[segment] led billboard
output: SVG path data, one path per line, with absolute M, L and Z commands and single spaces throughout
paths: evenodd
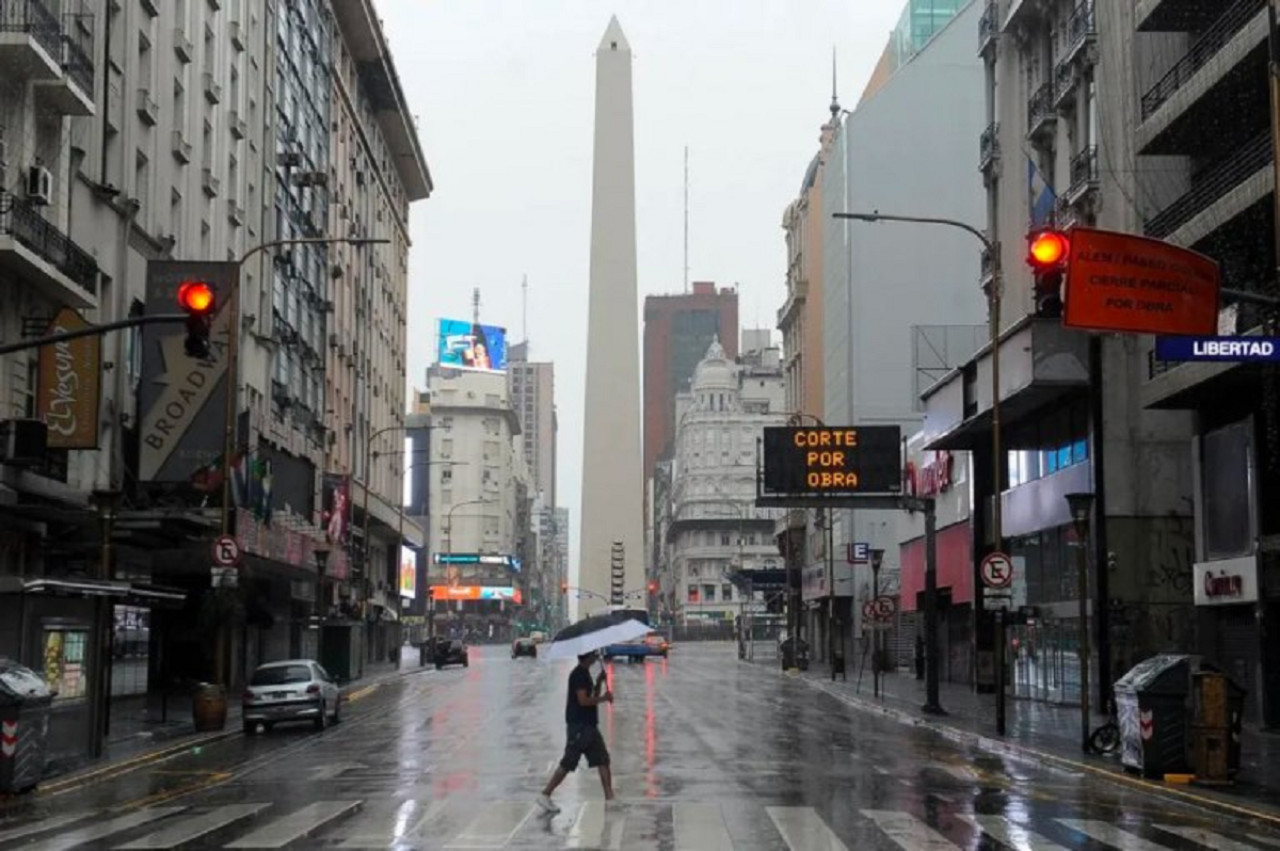
M 416 554 L 414 550 L 401 546 L 399 582 L 401 597 L 410 600 L 415 599 L 417 595 L 416 591 L 417 569 Z
M 434 585 L 430 588 L 432 600 L 501 600 L 510 601 L 516 604 L 522 604 L 522 594 L 520 589 L 507 586 L 452 586 Z
M 441 366 L 463 369 L 500 372 L 507 370 L 507 348 L 504 328 L 451 319 L 440 319 L 438 323 L 438 361 Z

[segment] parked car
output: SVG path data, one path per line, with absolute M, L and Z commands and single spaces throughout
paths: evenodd
M 512 645 L 511 654 L 513 659 L 525 656 L 532 658 L 537 658 L 537 646 L 533 639 L 525 637 L 526 638 L 516 638 Z
M 468 667 L 468 650 L 464 642 L 460 640 L 447 640 L 446 643 L 437 645 L 434 661 L 438 670 L 448 665 L 460 664 L 464 667 Z
M 529 637 L 535 645 L 545 643 L 547 636 L 546 632 L 542 631 L 532 631 Z
M 664 636 L 654 631 L 644 638 L 644 643 L 649 647 L 652 654 L 660 655 L 664 658 L 668 657 L 671 645 Z
M 268 733 L 278 723 L 310 721 L 318 731 L 324 729 L 331 720 L 334 724 L 340 721 L 342 695 L 339 683 L 316 661 L 308 659 L 298 659 L 267 663 L 259 666 L 254 672 L 242 696 L 243 729 L 246 734 L 255 735 L 259 722 Z

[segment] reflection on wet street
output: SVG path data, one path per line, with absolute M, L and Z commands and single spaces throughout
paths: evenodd
M 1280 833 L 1098 779 L 965 748 L 934 733 L 856 711 L 798 679 L 739 662 L 729 646 L 688 644 L 674 649 L 670 659 L 610 667 L 616 703 L 601 710 L 601 726 L 613 758 L 617 802 L 604 803 L 597 775 L 583 764 L 555 793 L 561 813 L 544 816 L 533 801 L 564 747 L 563 713 L 569 664 L 510 659 L 506 647 L 473 648 L 470 668 L 415 673 L 385 683 L 346 710 L 344 721 L 322 733 L 285 727 L 256 737 L 237 736 L 109 779 L 9 802 L 0 812 L 0 848 L 214 848 L 595 849 L 858 851 L 862 849 L 1122 849 L 1126 851 L 1252 850 L 1280 847 Z

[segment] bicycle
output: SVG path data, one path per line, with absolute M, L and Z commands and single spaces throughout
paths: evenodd
M 1107 702 L 1108 721 L 1094 730 L 1089 737 L 1089 747 L 1092 752 L 1102 755 L 1110 754 L 1118 750 L 1121 744 L 1121 736 L 1114 697 L 1110 697 Z

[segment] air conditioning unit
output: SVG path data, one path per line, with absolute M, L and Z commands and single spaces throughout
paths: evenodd
M 42 463 L 47 451 L 47 426 L 43 422 L 33 419 L 10 419 L 0 421 L 0 463 L 16 466 L 36 466 Z
M 290 168 L 301 165 L 302 159 L 301 153 L 297 151 L 288 151 L 278 154 L 278 163 L 283 166 Z
M 48 205 L 51 201 L 53 193 L 53 175 L 48 169 L 41 166 L 33 166 L 29 168 L 27 177 L 26 196 L 33 204 Z
M 335 332 L 329 334 L 329 343 L 330 347 L 337 348 L 340 344 L 340 336 Z

